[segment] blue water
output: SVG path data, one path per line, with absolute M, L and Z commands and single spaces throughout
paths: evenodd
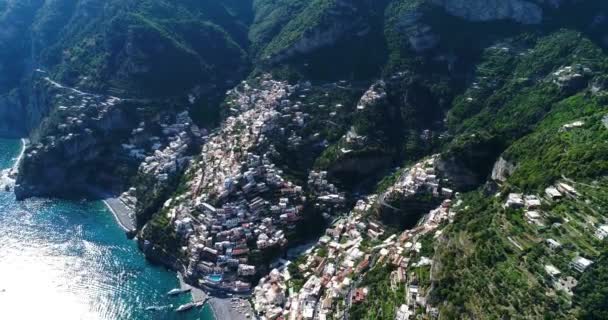
M 199 319 L 208 320 L 213 318 L 208 307 L 183 314 L 176 314 L 173 310 L 182 303 L 189 302 L 190 296 L 170 297 L 165 294 L 179 285 L 175 273 L 151 265 L 146 261 L 134 242 L 127 239 L 124 233 L 117 225 L 111 213 L 99 202 L 78 202 L 38 199 L 16 202 L 13 194 L 1 191 L 0 196 L 0 319 L 112 319 Z M 19 140 L 0 140 L 0 168 L 7 168 L 11 166 L 21 147 Z M 150 306 L 170 306 L 166 310 L 151 312 L 144 309 Z

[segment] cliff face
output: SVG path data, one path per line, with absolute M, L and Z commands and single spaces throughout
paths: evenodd
M 279 63 L 298 55 L 305 55 L 325 47 L 330 46 L 342 39 L 365 35 L 369 31 L 370 25 L 366 8 L 362 6 L 361 1 L 337 0 L 326 2 L 320 1 L 315 5 L 308 6 L 302 13 L 289 23 L 285 27 L 269 45 L 265 52 L 271 63 Z M 316 25 L 304 25 L 309 20 L 314 21 Z M 315 14 L 315 19 L 309 19 Z M 313 11 L 321 11 L 316 13 Z
M 176 179 L 188 162 L 188 157 L 200 142 L 201 132 L 185 111 L 169 106 L 158 112 L 147 113 L 143 110 L 154 108 L 145 101 L 127 100 L 111 96 L 86 93 L 63 85 L 43 76 L 36 86 L 42 91 L 31 99 L 40 105 L 57 107 L 45 110 L 48 114 L 32 134 L 32 142 L 25 152 L 15 190 L 18 199 L 22 199 L 34 196 L 48 196 L 79 197 L 83 196 L 102 197 L 109 193 L 123 192 L 131 178 L 138 177 L 135 185 L 140 191 L 142 200 L 161 196 L 161 191 L 170 186 L 169 182 Z M 143 200 L 142 207 L 137 207 L 139 211 L 151 210 Z
M 27 148 L 20 166 L 20 172 L 14 189 L 18 200 L 34 196 L 51 196 L 78 197 L 86 194 L 86 188 L 101 167 L 100 163 L 105 156 L 109 162 L 117 160 L 109 156 L 107 148 L 119 148 L 115 141 L 109 141 L 120 136 L 120 132 L 129 128 L 129 124 L 119 99 L 88 94 L 61 85 L 43 77 L 35 87 L 42 89 L 31 100 L 43 109 L 31 108 L 31 118 L 40 122 L 33 135 L 31 145 Z M 42 112 L 50 114 L 42 120 Z M 59 107 L 50 110 L 55 104 Z

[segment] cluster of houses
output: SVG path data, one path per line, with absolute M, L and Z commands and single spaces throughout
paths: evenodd
M 400 286 L 406 286 L 407 298 L 399 308 L 400 319 L 408 319 L 413 316 L 418 308 L 427 313 L 437 312 L 436 308 L 427 306 L 425 296 L 418 287 L 418 281 L 412 272 L 408 275 L 411 268 L 430 266 L 432 262 L 431 258 L 420 256 L 421 247 L 420 237 L 434 232 L 440 234 L 439 228 L 445 223 L 453 220 L 455 214 L 449 194 L 441 205 L 427 214 L 418 226 L 399 235 L 395 234 L 388 236 L 382 225 L 369 215 L 373 206 L 378 204 L 380 197 L 373 195 L 358 201 L 354 208 L 345 218 L 335 221 L 332 225 L 318 241 L 316 245 L 304 254 L 305 259 L 296 266 L 298 275 L 291 274 L 295 269 L 283 266 L 262 279 L 254 291 L 253 300 L 256 311 L 261 319 L 324 319 L 340 317 L 342 312 L 347 312 L 353 304 L 364 303 L 370 289 L 358 286 L 367 271 L 379 265 L 391 264 L 397 267 L 390 277 L 391 287 L 396 290 Z M 413 181 L 428 183 L 437 183 L 437 178 L 427 178 L 435 173 L 428 169 L 434 166 L 434 161 L 425 160 L 404 171 L 402 178 L 390 190 L 402 189 L 404 185 L 413 190 L 423 191 L 422 185 L 416 187 L 406 182 Z M 301 288 L 296 288 L 294 278 L 301 282 Z M 416 180 L 421 175 L 426 178 Z
M 430 211 L 414 229 L 404 231 L 400 236 L 396 236 L 381 249 L 379 263 L 385 262 L 393 265 L 397 269 L 391 273 L 391 287 L 394 291 L 400 286 L 405 286 L 405 301 L 396 309 L 396 319 L 401 320 L 412 319 L 417 314 L 426 314 L 432 318 L 436 318 L 438 312 L 437 308 L 428 303 L 426 297 L 428 288 L 419 285 L 421 281 L 430 279 L 419 279 L 417 274 L 413 270 L 414 268 L 431 267 L 433 263 L 432 259 L 421 254 L 422 246 L 421 237 L 431 234 L 436 238 L 441 235 L 443 224 L 453 222 L 457 211 L 455 208 L 461 204 L 459 200 L 455 205 L 452 199 L 446 198 L 439 207 Z
M 333 184 L 328 181 L 328 173 L 325 171 L 314 171 L 314 170 L 309 173 L 307 185 L 312 194 L 314 194 L 317 200 L 314 204 L 317 210 L 321 211 L 324 218 L 328 219 L 338 210 L 343 208 L 346 201 L 344 193 L 339 191 L 339 189 Z
M 543 202 L 557 201 L 564 198 L 577 199 L 581 194 L 571 185 L 562 181 L 546 188 L 544 194 L 544 199 L 536 195 L 526 195 L 518 193 L 510 193 L 507 198 L 503 207 L 513 209 L 522 209 L 527 222 L 541 227 L 545 227 L 545 214 L 540 210 Z M 575 277 L 569 276 L 563 276 L 562 272 L 552 264 L 548 263 L 544 265 L 545 272 L 550 278 L 555 288 L 571 296 L 574 288 L 578 283 Z M 593 260 L 577 255 L 569 262 L 569 266 L 574 272 L 582 273 L 593 264 Z M 600 225 L 595 228 L 594 235 L 597 239 L 602 240 L 608 237 L 608 225 Z M 552 237 L 545 240 L 546 245 L 553 251 L 559 250 L 563 245 Z
M 229 91 L 229 104 L 234 115 L 227 118 L 218 132 L 210 137 L 203 147 L 201 155 L 200 166 L 195 174 L 193 186 L 195 195 L 203 198 L 222 199 L 229 195 L 234 179 L 243 173 L 243 169 L 249 165 L 246 161 L 257 161 L 247 155 L 251 149 L 267 142 L 269 133 L 276 127 L 277 121 L 281 114 L 279 109 L 293 92 L 295 88 L 283 82 L 264 80 L 258 88 L 251 88 L 248 83 Z
M 129 153 L 129 156 L 143 161 L 140 164 L 139 171 L 144 174 L 153 176 L 160 181 L 164 181 L 177 172 L 184 168 L 190 159 L 189 150 L 193 143 L 202 141 L 203 134 L 190 118 L 187 111 L 185 111 L 176 115 L 174 120 L 169 116 L 163 117 L 159 124 L 153 125 L 160 125 L 161 131 L 159 136 L 149 136 L 147 133 L 151 131 L 146 129 L 146 125 L 143 121 L 137 128 L 132 130 L 132 136 L 128 144 L 123 144 L 122 148 Z
M 453 190 L 442 185 L 442 182 L 436 169 L 439 155 L 433 155 L 431 157 L 416 164 L 404 172 L 400 178 L 398 183 L 388 189 L 388 194 L 396 192 L 406 197 L 424 192 L 430 192 L 434 197 L 447 198 L 454 196 L 454 192 Z
M 369 225 L 363 218 L 365 212 L 370 209 L 370 198 L 366 201 L 360 200 L 347 218 L 341 219 L 328 228 L 315 246 L 305 253 L 306 260 L 297 266 L 297 271 L 304 279 L 302 286 L 298 292 L 294 292 L 286 297 L 292 276 L 286 266 L 272 271 L 269 276 L 262 278 L 254 293 L 254 307 L 262 319 L 326 319 L 331 315 L 335 315 L 334 305 L 339 302 L 344 303 L 345 298 L 355 293 L 353 286 L 356 277 L 369 268 L 371 261 L 371 256 L 362 245 L 364 235 Z M 281 292 L 280 296 L 275 292 Z
M 380 101 L 386 99 L 387 95 L 385 88 L 386 85 L 384 81 L 378 81 L 371 86 L 364 94 L 357 105 L 357 110 L 362 111 L 367 109 L 368 107 L 378 103 Z
M 207 288 L 239 293 L 250 292 L 251 282 L 258 273 L 258 259 L 267 250 L 274 248 L 283 249 L 287 244 L 287 237 L 301 219 L 306 198 L 302 187 L 284 179 L 283 171 L 273 163 L 274 141 L 289 134 L 283 126 L 289 124 L 298 126 L 306 116 L 294 110 L 289 98 L 297 87 L 263 77 L 255 87 L 246 82 L 229 92 L 228 101 L 230 115 L 219 130 L 209 135 L 200 155 L 200 160 L 192 164 L 186 174 L 193 176 L 184 194 L 175 197 L 165 204 L 168 216 L 182 244 L 182 251 L 188 260 L 185 270 L 186 277 Z
M 592 74 L 592 70 L 589 68 L 580 64 L 570 66 L 566 66 L 561 68 L 552 74 L 552 82 L 561 88 L 572 89 L 576 89 L 582 87 L 586 84 L 587 78 Z
M 114 113 L 115 109 L 114 107 L 120 103 L 121 99 L 115 97 L 90 94 L 71 88 L 66 87 L 52 80 L 47 76 L 45 71 L 37 70 L 39 74 L 43 75 L 42 80 L 49 86 L 55 90 L 52 99 L 57 106 L 50 116 L 57 127 L 52 128 L 44 138 L 45 142 L 43 146 L 41 143 L 29 146 L 26 157 L 34 157 L 38 154 L 46 152 L 64 142 L 72 141 L 83 135 L 92 136 L 93 132 L 101 130 L 106 127 L 111 123 L 117 120 Z

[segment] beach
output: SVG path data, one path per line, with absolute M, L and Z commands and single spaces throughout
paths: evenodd
M 134 221 L 131 216 L 132 216 L 132 210 L 125 205 L 120 199 L 111 197 L 109 198 L 105 198 L 103 201 L 106 206 L 113 214 L 118 223 L 123 230 L 128 233 L 132 233 L 136 230 Z
M 181 289 L 190 289 L 190 293 L 192 298 L 192 302 L 197 303 L 207 300 L 207 304 L 211 307 L 214 319 L 219 320 L 239 320 L 254 319 L 254 313 L 248 301 L 245 299 L 234 297 L 221 298 L 210 296 L 204 291 L 188 284 L 184 281 L 181 273 L 178 273 L 178 277 Z
M 234 298 L 226 297 L 228 298 L 211 297 L 208 302 L 210 305 L 214 315 L 214 318 L 218 320 L 230 319 L 233 320 L 240 320 L 255 319 L 254 313 L 252 308 L 250 304 L 246 299 L 234 297 Z

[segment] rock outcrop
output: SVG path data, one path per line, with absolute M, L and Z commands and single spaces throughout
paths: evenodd
M 320 10 L 326 10 L 322 13 L 323 17 L 318 19 L 323 22 L 313 27 L 306 27 L 305 30 L 292 30 L 303 26 L 296 27 L 292 27 L 288 24 L 282 34 L 279 34 L 275 40 L 275 44 L 271 43 L 270 46 L 279 46 L 279 43 L 286 42 L 291 42 L 286 46 L 266 57 L 273 64 L 279 63 L 289 59 L 297 55 L 302 55 L 311 53 L 321 48 L 330 46 L 340 40 L 346 37 L 361 36 L 366 34 L 369 30 L 369 22 L 364 19 L 366 12 L 360 9 L 353 1 L 347 0 L 336 0 L 328 7 Z M 307 13 L 305 10 L 300 17 L 296 18 L 293 24 L 300 23 L 297 19 L 302 19 Z M 294 34 L 297 34 L 296 39 L 290 39 Z M 308 8 L 311 10 L 317 10 L 317 8 Z
M 501 156 L 495 164 L 493 168 L 491 176 L 492 180 L 499 182 L 505 182 L 509 176 L 513 173 L 515 169 L 515 165 L 509 162 L 502 157 Z

